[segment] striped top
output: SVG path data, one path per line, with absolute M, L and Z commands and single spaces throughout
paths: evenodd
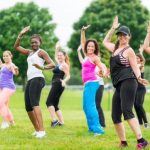
M 135 79 L 135 76 L 128 60 L 128 58 L 127 60 L 124 56 L 123 58 L 123 52 L 129 48 L 129 47 L 130 46 L 126 47 L 122 50 L 116 55 L 112 55 L 110 59 L 110 70 L 113 86 L 114 84 L 114 87 L 120 82 L 126 79 Z

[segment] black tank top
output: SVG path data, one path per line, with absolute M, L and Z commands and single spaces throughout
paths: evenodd
M 53 69 L 53 73 L 52 82 L 59 81 L 61 80 L 59 79 L 63 79 L 65 74 L 64 71 L 60 70 L 60 65 L 58 65 Z
M 124 58 L 122 54 L 123 54 L 123 52 L 129 48 L 129 47 L 130 46 L 126 47 L 122 50 L 116 55 L 115 56 L 111 56 L 110 61 L 110 70 L 112 82 L 114 86 L 114 87 L 120 82 L 126 79 L 133 79 L 131 78 L 135 79 L 135 76 L 131 67 L 128 60 L 125 58 Z

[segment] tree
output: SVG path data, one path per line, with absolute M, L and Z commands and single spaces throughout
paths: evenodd
M 16 80 L 22 84 L 24 84 L 26 77 L 26 72 L 27 68 L 26 57 L 19 53 L 15 51 L 13 47 L 16 39 L 19 33 L 19 31 L 26 26 L 30 25 L 31 26 L 31 30 L 28 34 L 23 37 L 22 42 L 23 47 L 28 48 L 30 48 L 30 36 L 34 34 L 40 34 L 43 42 L 41 47 L 45 50 L 52 56 L 57 39 L 54 33 L 54 30 L 56 26 L 52 21 L 52 16 L 53 15 L 49 14 L 48 9 L 44 8 L 40 8 L 35 4 L 32 2 L 27 4 L 21 3 L 17 3 L 15 6 L 5 10 L 0 11 L 0 47 L 1 51 L 7 50 L 11 50 L 13 54 L 13 61 L 19 68 L 20 73 L 18 78 Z M 0 56 L 2 56 L 2 53 L 0 53 Z
M 86 25 L 91 24 L 91 27 L 87 30 L 86 35 L 87 38 L 95 38 L 99 42 L 101 51 L 102 61 L 108 65 L 109 61 L 109 52 L 103 47 L 102 42 L 104 38 L 104 37 L 112 25 L 113 19 L 116 15 L 118 15 L 120 24 L 122 25 L 126 25 L 130 27 L 132 35 L 131 46 L 137 53 L 139 46 L 143 41 L 145 37 L 146 33 L 146 24 L 150 18 L 150 12 L 142 5 L 140 0 L 111 0 L 94 0 L 90 5 L 85 11 L 79 21 L 75 23 L 73 27 L 75 31 L 72 35 L 70 41 L 69 40 L 68 45 L 72 50 L 72 52 L 70 56 L 73 62 L 72 61 L 73 66 L 80 68 L 80 66 L 79 61 L 77 64 L 77 54 L 76 50 L 78 46 L 80 43 L 80 31 L 81 27 Z M 113 40 L 116 40 L 116 36 L 113 36 Z M 146 58 L 148 59 L 147 55 Z

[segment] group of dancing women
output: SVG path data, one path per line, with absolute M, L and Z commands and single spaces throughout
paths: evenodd
M 140 125 L 144 125 L 144 127 L 148 127 L 148 122 L 144 107 L 143 109 L 144 98 L 146 91 L 145 86 L 148 82 L 144 77 L 144 68 L 145 60 L 143 56 L 143 51 L 144 51 L 150 54 L 150 24 L 148 25 L 146 37 L 143 44 L 139 49 L 139 54 L 135 54 L 134 50 L 130 47 L 129 43 L 131 36 L 130 29 L 126 26 L 119 27 L 118 16 L 116 16 L 113 21 L 112 26 L 103 41 L 103 44 L 112 54 L 110 58 L 110 69 L 107 68 L 105 64 L 101 62 L 101 56 L 98 43 L 95 39 L 86 39 L 85 32 L 90 26 L 83 26 L 81 30 L 81 37 L 80 44 L 77 50 L 79 60 L 82 66 L 82 79 L 84 84 L 83 99 L 83 109 L 86 117 L 88 129 L 95 137 L 105 133 L 104 129 L 106 127 L 104 114 L 101 105 L 104 86 L 103 78 L 107 78 L 110 74 L 115 91 L 112 100 L 112 119 L 118 136 L 120 141 L 119 147 L 127 147 L 128 145 L 125 132 L 125 128 L 121 118 L 123 117 L 127 121 L 135 136 L 137 141 L 137 149 L 141 149 L 147 147 L 149 143 L 147 141 L 142 135 Z M 55 64 L 46 51 L 40 48 L 42 41 L 41 37 L 35 33 L 30 39 L 31 50 L 21 46 L 20 43 L 24 35 L 30 30 L 30 26 L 23 28 L 19 34 L 14 45 L 15 50 L 27 56 L 28 69 L 27 70 L 27 81 L 24 95 L 25 101 L 25 108 L 29 118 L 35 131 L 31 134 L 37 138 L 43 138 L 46 134 L 43 123 L 42 113 L 39 105 L 41 92 L 45 84 L 44 76 L 42 72 L 44 70 L 52 70 L 53 74 L 52 80 L 52 84 L 46 103 L 47 108 L 50 114 L 51 122 L 51 127 L 62 126 L 64 125 L 64 119 L 61 111 L 59 108 L 59 104 L 60 98 L 66 86 L 66 82 L 70 79 L 70 67 L 69 58 L 66 52 L 62 51 L 59 43 L 56 43 L 55 52 L 55 60 L 57 64 Z M 11 95 L 15 92 L 16 88 L 13 79 L 13 75 L 19 75 L 19 68 L 12 62 L 12 53 L 7 50 L 3 52 L 3 59 L 4 63 L 0 60 L 0 65 L 1 69 L 0 74 L 0 114 L 2 117 L 3 121 L 1 125 L 1 129 L 5 129 L 15 124 L 14 119 L 9 107 L 9 100 Z M 117 43 L 112 43 L 112 37 L 115 32 L 117 36 Z M 134 106 L 137 114 L 138 120 L 137 120 L 132 110 Z

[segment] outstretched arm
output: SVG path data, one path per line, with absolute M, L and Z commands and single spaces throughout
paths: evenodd
M 30 30 L 30 26 L 28 26 L 24 28 L 19 34 L 17 39 L 16 40 L 15 45 L 14 43 L 14 48 L 21 53 L 25 55 L 28 55 L 30 51 L 31 50 L 28 50 L 24 48 L 21 46 L 20 47 L 20 43 L 22 36 Z
M 147 30 L 147 34 L 145 40 L 144 41 L 144 45 L 143 45 L 145 52 L 148 52 L 146 53 L 150 54 L 150 22 L 149 22 Z
M 81 30 L 81 38 L 80 36 L 81 40 L 80 38 L 81 42 L 80 40 L 81 44 L 82 50 L 85 56 L 85 54 L 84 49 L 86 41 L 85 30 L 86 30 L 91 26 L 89 25 L 85 26 L 83 26 Z
M 115 44 L 111 42 L 111 39 L 115 31 L 119 26 L 118 20 L 118 16 L 117 15 L 114 19 L 113 23 L 111 28 L 106 35 L 103 41 L 104 46 L 110 51 L 113 52 L 115 47 Z
M 77 50 L 79 60 L 82 65 L 84 58 L 82 56 L 81 52 L 82 46 L 80 45 Z

